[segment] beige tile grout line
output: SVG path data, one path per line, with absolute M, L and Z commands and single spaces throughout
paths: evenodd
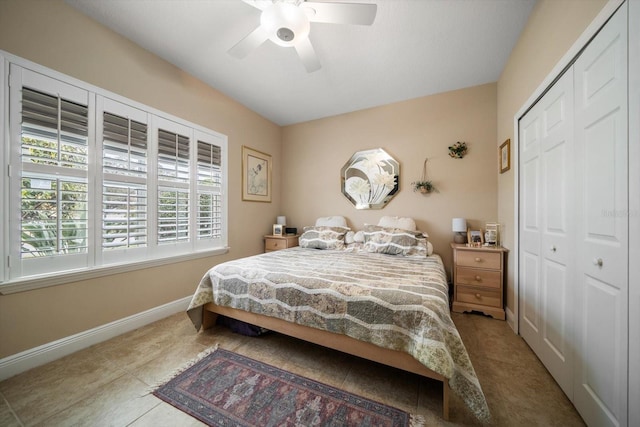
M 24 427 L 24 425 L 20 419 L 11 406 L 11 405 L 4 395 L 4 394 L 0 392 L 0 396 L 2 396 L 2 400 L 4 401 L 10 412 L 14 417 L 14 418 L 18 423 L 21 427 Z

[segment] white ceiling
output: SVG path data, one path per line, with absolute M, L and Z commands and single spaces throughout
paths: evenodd
M 241 60 L 233 57 L 226 52 L 259 24 L 260 11 L 240 0 L 66 0 L 69 4 L 113 30 L 191 74 L 280 126 L 292 124 L 461 88 L 497 81 L 536 0 L 346 0 L 353 3 L 378 3 L 377 16 L 372 26 L 312 23 L 310 37 L 322 67 L 317 72 L 307 73 L 293 48 L 278 47 L 269 40 Z

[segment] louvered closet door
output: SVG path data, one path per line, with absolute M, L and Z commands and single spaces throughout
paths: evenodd
M 624 4 L 588 46 L 575 63 L 575 127 L 577 171 L 577 204 L 581 217 L 576 243 L 576 346 L 574 396 L 574 404 L 587 423 L 593 426 L 627 425 L 628 295 L 628 197 L 627 48 L 627 4 Z
M 521 334 L 568 396 L 572 396 L 572 349 L 569 341 L 571 334 L 571 269 L 573 256 L 572 237 L 574 231 L 572 195 L 573 189 L 573 78 L 570 70 L 556 82 L 545 95 L 521 121 L 522 170 L 521 217 L 521 275 L 520 279 L 521 293 Z

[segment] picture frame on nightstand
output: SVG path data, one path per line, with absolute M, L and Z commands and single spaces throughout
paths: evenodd
M 468 246 L 474 247 L 478 247 L 483 245 L 484 243 L 484 238 L 482 230 L 475 230 L 469 229 L 467 232 L 467 238 Z
M 284 226 L 280 224 L 274 224 L 273 227 L 272 231 L 272 235 L 277 236 L 283 236 L 283 234 Z

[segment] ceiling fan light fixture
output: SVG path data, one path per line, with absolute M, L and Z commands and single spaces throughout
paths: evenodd
M 295 35 L 291 29 L 282 27 L 276 33 L 279 39 L 280 39 L 286 42 L 291 41 L 295 38 Z
M 302 9 L 290 3 L 283 3 L 279 2 L 270 6 L 263 11 L 261 15 L 261 25 L 268 35 L 270 40 L 279 46 L 288 47 L 293 46 L 308 37 L 310 29 L 309 19 Z

